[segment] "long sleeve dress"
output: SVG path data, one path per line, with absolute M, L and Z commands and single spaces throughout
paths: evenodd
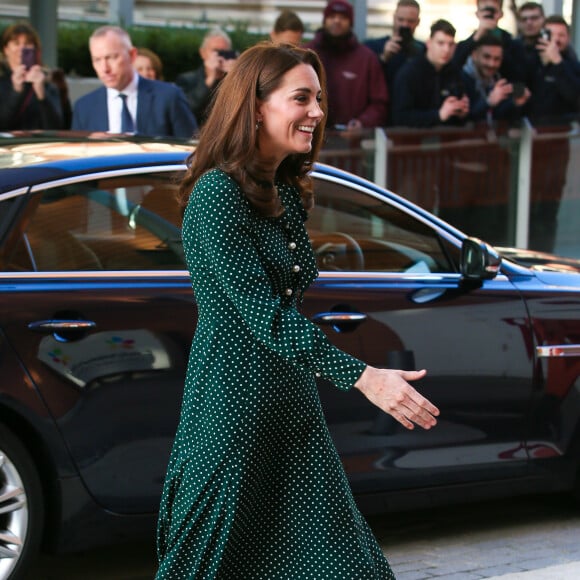
M 184 216 L 183 241 L 199 313 L 189 361 L 180 421 L 163 490 L 158 528 L 159 580 L 212 579 L 252 580 L 267 579 L 382 580 L 395 578 L 368 525 L 356 507 L 341 462 L 326 425 L 314 378 L 321 374 L 343 390 L 352 388 L 366 364 L 334 347 L 320 329 L 299 313 L 296 305 L 317 274 L 316 263 L 304 225 L 305 215 L 298 192 L 291 186 L 278 185 L 285 211 L 280 218 L 262 218 L 254 211 L 234 180 L 217 168 L 203 175 L 197 182 Z

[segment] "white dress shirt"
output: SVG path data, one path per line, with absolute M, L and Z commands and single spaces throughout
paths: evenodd
M 113 133 L 121 133 L 122 99 L 118 97 L 121 92 L 127 95 L 127 105 L 134 122 L 134 126 L 137 127 L 137 105 L 138 83 L 139 75 L 135 72 L 134 76 L 131 82 L 121 91 L 107 87 L 107 101 L 109 124 L 108 132 Z

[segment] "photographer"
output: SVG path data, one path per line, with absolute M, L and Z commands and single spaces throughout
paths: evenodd
M 420 6 L 416 0 L 399 0 L 396 6 L 393 19 L 393 35 L 367 40 L 363 43 L 379 56 L 385 77 L 389 94 L 393 93 L 395 76 L 403 65 L 412 57 L 425 53 L 425 44 L 413 37 L 420 20 Z
M 477 42 L 486 34 L 492 34 L 500 39 L 503 47 L 503 59 L 500 71 L 503 77 L 516 81 L 524 81 L 522 69 L 526 57 L 520 44 L 516 43 L 510 34 L 498 26 L 499 20 L 503 17 L 502 0 L 477 0 L 476 16 L 479 22 L 477 30 L 468 38 L 458 43 L 454 54 L 453 61 L 459 68 L 463 67 L 476 46 Z
M 40 40 L 36 31 L 27 23 L 13 24 L 5 29 L 2 35 L 2 60 L 0 64 L 0 121 L 0 131 L 43 129 L 47 130 L 63 128 L 63 116 L 59 91 L 49 80 L 48 72 L 42 67 L 40 59 Z
M 552 123 L 564 123 L 576 119 L 579 112 L 578 103 L 580 92 L 580 64 L 570 50 L 570 31 L 567 23 L 560 15 L 553 15 L 545 19 L 543 32 L 537 40 L 534 58 L 531 62 L 527 71 L 527 83 L 533 93 L 527 108 L 527 112 L 533 124 Z
M 455 29 L 447 20 L 439 20 L 432 25 L 430 37 L 426 44 L 426 53 L 408 61 L 398 73 L 393 95 L 393 125 L 416 127 L 431 127 L 439 125 L 464 125 L 470 115 L 470 107 L 476 104 L 477 98 L 464 83 L 460 70 L 451 63 L 455 46 Z
M 209 113 L 207 109 L 214 91 L 224 77 L 231 69 L 237 57 L 237 53 L 232 48 L 232 42 L 228 34 L 220 28 L 214 28 L 205 35 L 199 50 L 203 65 L 194 70 L 180 74 L 176 79 L 176 84 L 181 87 L 194 114 L 200 127 Z
M 532 161 L 529 248 L 537 250 L 554 251 L 557 232 L 560 201 L 565 186 L 570 156 L 570 144 L 569 140 L 570 122 L 579 118 L 580 64 L 570 51 L 570 35 L 568 23 L 559 14 L 546 18 L 543 31 L 537 41 L 533 64 L 528 71 L 528 81 L 532 94 L 526 110 L 537 134 L 548 134 L 548 138 L 535 140 L 532 155 Z
M 512 122 L 520 119 L 522 115 L 522 108 L 530 97 L 530 92 L 523 83 L 514 82 L 501 76 L 500 71 L 503 55 L 503 46 L 500 38 L 488 33 L 480 39 L 463 69 L 465 84 L 472 87 L 479 97 L 472 113 L 474 120 L 485 120 L 490 124 L 494 121 L 499 120 Z

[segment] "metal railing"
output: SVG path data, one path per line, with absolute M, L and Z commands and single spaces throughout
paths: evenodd
M 576 233 L 580 228 L 580 164 L 575 162 L 580 150 L 580 133 L 576 124 L 533 127 L 526 119 L 519 128 L 495 127 L 414 129 L 382 128 L 354 133 L 329 131 L 320 160 L 366 178 L 401 195 L 445 219 L 468 234 L 478 236 L 495 245 L 508 245 L 553 252 L 580 258 L 580 237 Z

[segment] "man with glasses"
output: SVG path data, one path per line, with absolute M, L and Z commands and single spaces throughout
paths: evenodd
M 536 2 L 526 2 L 519 7 L 517 13 L 517 20 L 519 35 L 518 40 L 522 42 L 525 47 L 535 47 L 544 23 L 545 16 L 543 6 Z

